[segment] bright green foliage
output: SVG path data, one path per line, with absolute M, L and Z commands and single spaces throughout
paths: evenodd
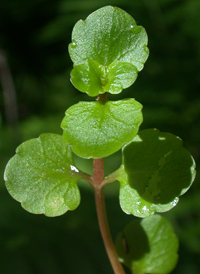
M 120 93 L 123 89 L 128 87 L 133 84 L 137 77 L 137 73 L 142 70 L 144 64 L 149 54 L 147 46 L 147 35 L 143 27 L 135 25 L 136 23 L 132 17 L 124 11 L 116 7 L 106 6 L 89 15 L 85 21 L 81 20 L 76 23 L 72 33 L 72 42 L 69 46 L 69 50 L 70 56 L 74 64 L 74 68 L 71 75 L 71 80 L 75 87 L 81 91 L 87 93 L 91 96 L 95 96 L 100 93 L 104 93 L 107 91 L 114 94 Z
M 93 60 L 89 60 L 85 63 L 80 65 L 75 66 L 71 73 L 71 80 L 74 86 L 80 91 L 88 93 L 91 96 L 97 96 L 98 94 L 102 94 L 108 91 L 114 94 L 120 93 L 123 89 L 127 88 L 133 84 L 137 77 L 137 71 L 135 67 L 130 63 L 126 62 L 122 62 L 116 61 L 109 65 L 108 68 L 105 67 Z
M 187 150 L 182 145 L 182 140 L 179 138 L 169 133 L 162 133 L 155 129 L 143 130 L 134 138 L 132 142 L 127 145 L 123 148 L 123 162 L 118 172 L 118 179 L 121 185 L 120 194 L 120 203 L 122 208 L 126 213 L 141 217 L 146 217 L 158 212 L 163 212 L 171 209 L 177 204 L 179 196 L 185 193 L 191 185 L 195 177 L 195 164 L 193 159 Z
M 6 186 L 12 197 L 21 203 L 24 209 L 32 213 L 43 214 L 47 216 L 57 216 L 63 214 L 67 211 L 76 209 L 80 202 L 80 194 L 77 184 L 80 179 L 86 179 L 94 188 L 99 190 L 104 184 L 118 180 L 120 184 L 120 204 L 125 213 L 148 218 L 142 219 L 137 219 L 125 228 L 124 232 L 120 233 L 117 238 L 116 244 L 120 260 L 132 270 L 134 274 L 166 274 L 172 271 L 177 261 L 178 242 L 171 226 L 167 220 L 157 215 L 148 217 L 156 212 L 164 212 L 174 207 L 178 202 L 179 197 L 189 189 L 195 177 L 195 163 L 188 151 L 183 147 L 181 139 L 169 133 L 162 133 L 155 129 L 145 130 L 138 133 L 139 127 L 143 120 L 142 111 L 142 105 L 133 99 L 125 99 L 117 101 L 107 101 L 107 95 L 101 95 L 107 92 L 117 94 L 134 83 L 148 56 L 147 35 L 143 27 L 137 25 L 133 18 L 124 11 L 115 7 L 107 6 L 94 12 L 85 21 L 79 20 L 72 31 L 72 42 L 69 46 L 69 52 L 74 65 L 71 75 L 71 81 L 77 89 L 91 96 L 98 96 L 97 100 L 92 102 L 79 102 L 68 109 L 62 122 L 63 136 L 52 134 L 43 134 L 37 139 L 32 139 L 19 146 L 16 155 L 8 162 L 5 172 Z M 103 170 L 95 170 L 93 177 L 80 171 L 74 166 L 72 158 L 72 151 L 79 156 L 85 158 L 104 158 L 114 153 L 122 148 L 123 162 L 119 169 L 105 178 L 97 186 L 94 175 L 103 175 Z
M 16 154 L 8 163 L 5 172 L 5 179 L 7 188 L 12 197 L 21 203 L 23 208 L 32 213 L 40 214 L 42 213 L 48 216 L 57 216 L 63 214 L 68 210 L 72 210 L 76 209 L 80 202 L 80 195 L 77 183 L 82 177 L 77 169 L 73 165 L 70 147 L 62 140 L 62 136 L 55 134 L 42 134 L 39 138 L 26 141 L 17 148 Z
M 71 145 L 73 152 L 82 157 L 87 158 L 101 158 L 112 154 L 121 148 L 126 143 L 132 140 L 135 135 L 137 134 L 139 126 L 142 122 L 142 105 L 133 99 L 123 99 L 125 100 L 113 101 L 108 101 L 104 102 L 100 100 L 93 102 L 81 102 L 71 107 L 66 111 L 66 115 L 63 120 L 61 126 L 64 131 L 63 136 L 65 141 Z
M 123 232 L 118 235 L 116 241 L 116 246 L 120 261 L 127 266 L 132 270 L 134 274 L 143 274 L 147 273 L 158 274 L 166 274 L 171 272 L 177 263 L 178 257 L 177 253 L 178 249 L 178 240 L 175 234 L 171 225 L 167 219 L 158 215 L 155 215 L 141 220 L 137 219 L 135 220 L 126 227 Z

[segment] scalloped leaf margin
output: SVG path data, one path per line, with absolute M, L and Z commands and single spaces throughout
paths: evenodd
M 17 148 L 15 156 L 11 158 L 6 167 L 4 177 L 8 191 L 13 198 L 20 202 L 23 208 L 31 213 L 39 214 L 43 214 L 47 216 L 58 216 L 63 214 L 67 211 L 76 209 L 80 202 L 80 194 L 77 183 L 82 177 L 81 174 L 73 164 L 71 151 L 70 147 L 63 140 L 62 135 L 52 134 L 43 134 L 38 138 L 32 139 L 23 143 Z
M 73 28 L 72 37 L 72 42 L 69 46 L 69 54 L 74 64 L 74 68 L 71 73 L 71 80 L 73 85 L 79 90 L 86 93 L 91 96 L 97 96 L 98 94 L 102 94 L 108 91 L 113 94 L 117 94 L 134 83 L 137 77 L 137 73 L 143 69 L 144 64 L 148 57 L 149 53 L 147 46 L 147 35 L 145 29 L 142 27 L 137 25 L 134 19 L 126 12 L 119 8 L 110 6 L 106 6 L 97 10 L 88 16 L 85 21 L 79 20 Z
M 174 232 L 173 228 L 170 223 L 167 219 L 159 215 L 155 215 L 142 219 L 137 219 L 132 222 L 126 226 L 123 232 L 119 233 L 116 239 L 116 247 L 119 258 L 120 261 L 131 269 L 133 273 L 146 274 L 144 273 L 161 274 L 166 274 L 170 273 L 175 267 L 177 263 L 178 259 L 178 245 L 179 247 L 178 239 Z
M 142 111 L 142 105 L 133 99 L 124 99 L 117 101 L 108 101 L 104 102 L 100 100 L 93 102 L 80 102 L 77 104 L 72 106 L 66 111 L 65 116 L 61 124 L 61 128 L 63 129 L 63 137 L 65 141 L 71 145 L 74 153 L 83 158 L 101 158 L 106 157 L 121 149 L 124 144 L 129 142 L 137 134 L 139 127 L 143 120 Z
M 120 183 L 120 204 L 124 212 L 128 214 L 132 214 L 138 217 L 147 217 L 157 212 L 164 212 L 173 208 L 179 202 L 179 196 L 183 195 L 190 187 L 194 180 L 196 173 L 194 160 L 190 154 L 182 145 L 182 140 L 178 137 L 169 133 L 162 133 L 156 129 L 142 130 L 130 143 L 124 146 L 122 150 L 123 156 L 123 163 L 117 172 L 116 170 L 116 178 Z

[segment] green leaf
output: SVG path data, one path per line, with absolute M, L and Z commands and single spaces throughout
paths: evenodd
M 96 96 L 99 94 L 104 94 L 103 83 L 106 79 L 106 72 L 104 66 L 100 65 L 100 64 L 93 60 L 89 60 L 85 63 L 74 67 L 74 68 L 71 73 L 71 80 L 74 86 L 80 91 L 85 92 L 91 96 Z
M 104 87 L 104 91 L 108 91 L 113 94 L 117 94 L 121 92 L 123 89 L 127 88 L 132 85 L 135 81 L 137 77 L 137 71 L 136 67 L 132 64 L 128 62 L 122 62 L 116 61 L 114 62 L 108 66 L 107 75 L 107 81 L 105 86 Z
M 71 80 L 75 87 L 81 91 L 86 92 L 91 96 L 95 96 L 100 93 L 103 93 L 107 91 L 114 94 L 119 93 L 125 88 L 126 88 L 133 84 L 137 77 L 137 73 L 142 70 L 144 64 L 148 57 L 147 39 L 147 35 L 143 27 L 137 25 L 134 19 L 127 13 L 119 8 L 110 6 L 106 6 L 90 14 L 85 21 L 82 20 L 78 21 L 74 27 L 72 34 L 72 42 L 69 46 L 69 50 L 70 56 L 74 64 L 74 68 L 71 75 L 72 76 Z
M 131 140 L 137 134 L 139 126 L 142 122 L 142 105 L 133 99 L 123 99 L 125 100 L 103 102 L 101 100 L 93 102 L 81 102 L 71 107 L 66 111 L 66 115 L 63 120 L 61 126 L 64 131 L 63 134 L 64 140 L 71 145 L 73 152 L 79 156 L 86 158 L 100 158 L 108 156 L 120 149 L 123 145 Z
M 73 84 L 79 91 L 84 92 L 91 96 L 97 96 L 98 94 L 102 94 L 108 91 L 113 94 L 119 94 L 123 89 L 127 88 L 133 84 L 137 77 L 137 71 L 135 67 L 131 63 L 125 62 L 121 62 L 117 61 L 108 66 L 108 69 L 93 60 L 89 60 L 85 63 L 74 67 L 71 73 L 71 80 Z
M 129 144 L 124 146 L 123 151 L 123 163 L 119 170 L 116 172 L 117 176 L 116 178 L 120 181 L 120 203 L 123 210 L 128 214 L 132 214 L 139 217 L 146 217 L 158 212 L 164 212 L 169 210 L 177 204 L 179 199 L 178 197 L 186 192 L 191 185 L 195 177 L 195 164 L 193 158 L 189 153 L 182 145 L 182 140 L 174 135 L 167 133 L 162 133 L 155 129 L 148 129 L 140 132 Z
M 178 257 L 177 250 L 178 252 L 178 239 L 174 232 L 172 227 L 168 220 L 158 215 L 155 215 L 141 220 L 137 219 L 132 222 L 126 227 L 122 233 L 118 234 L 116 241 L 116 247 L 119 257 L 120 261 L 131 269 L 134 274 L 142 274 L 149 273 L 156 274 L 165 274 L 169 273 L 173 270 L 177 263 Z
M 80 202 L 80 195 L 77 183 L 82 177 L 77 169 L 73 165 L 72 157 L 70 148 L 63 140 L 62 136 L 55 134 L 42 134 L 39 138 L 30 140 L 25 142 L 18 147 L 15 156 L 11 158 L 6 167 L 4 178 L 5 178 L 7 188 L 12 197 L 21 203 L 23 208 L 32 213 L 39 214 L 44 214 L 47 216 L 57 216 L 63 214 L 68 210 L 72 210 L 76 209 Z

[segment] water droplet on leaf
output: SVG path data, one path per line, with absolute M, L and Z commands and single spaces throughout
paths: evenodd
M 71 44 L 71 45 L 74 49 L 77 45 L 76 42 L 73 41 Z
M 72 170 L 78 173 L 80 171 L 74 166 L 70 165 L 71 170 Z

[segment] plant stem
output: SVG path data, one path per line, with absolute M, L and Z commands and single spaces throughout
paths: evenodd
M 110 232 L 106 213 L 104 195 L 103 185 L 104 177 L 104 160 L 103 158 L 101 159 L 94 159 L 93 162 L 93 183 L 95 195 L 96 208 L 98 219 L 100 229 L 104 244 L 108 256 L 114 272 L 116 274 L 125 274 L 124 270 L 120 262 L 119 262 L 117 253 L 114 245 L 112 239 Z

